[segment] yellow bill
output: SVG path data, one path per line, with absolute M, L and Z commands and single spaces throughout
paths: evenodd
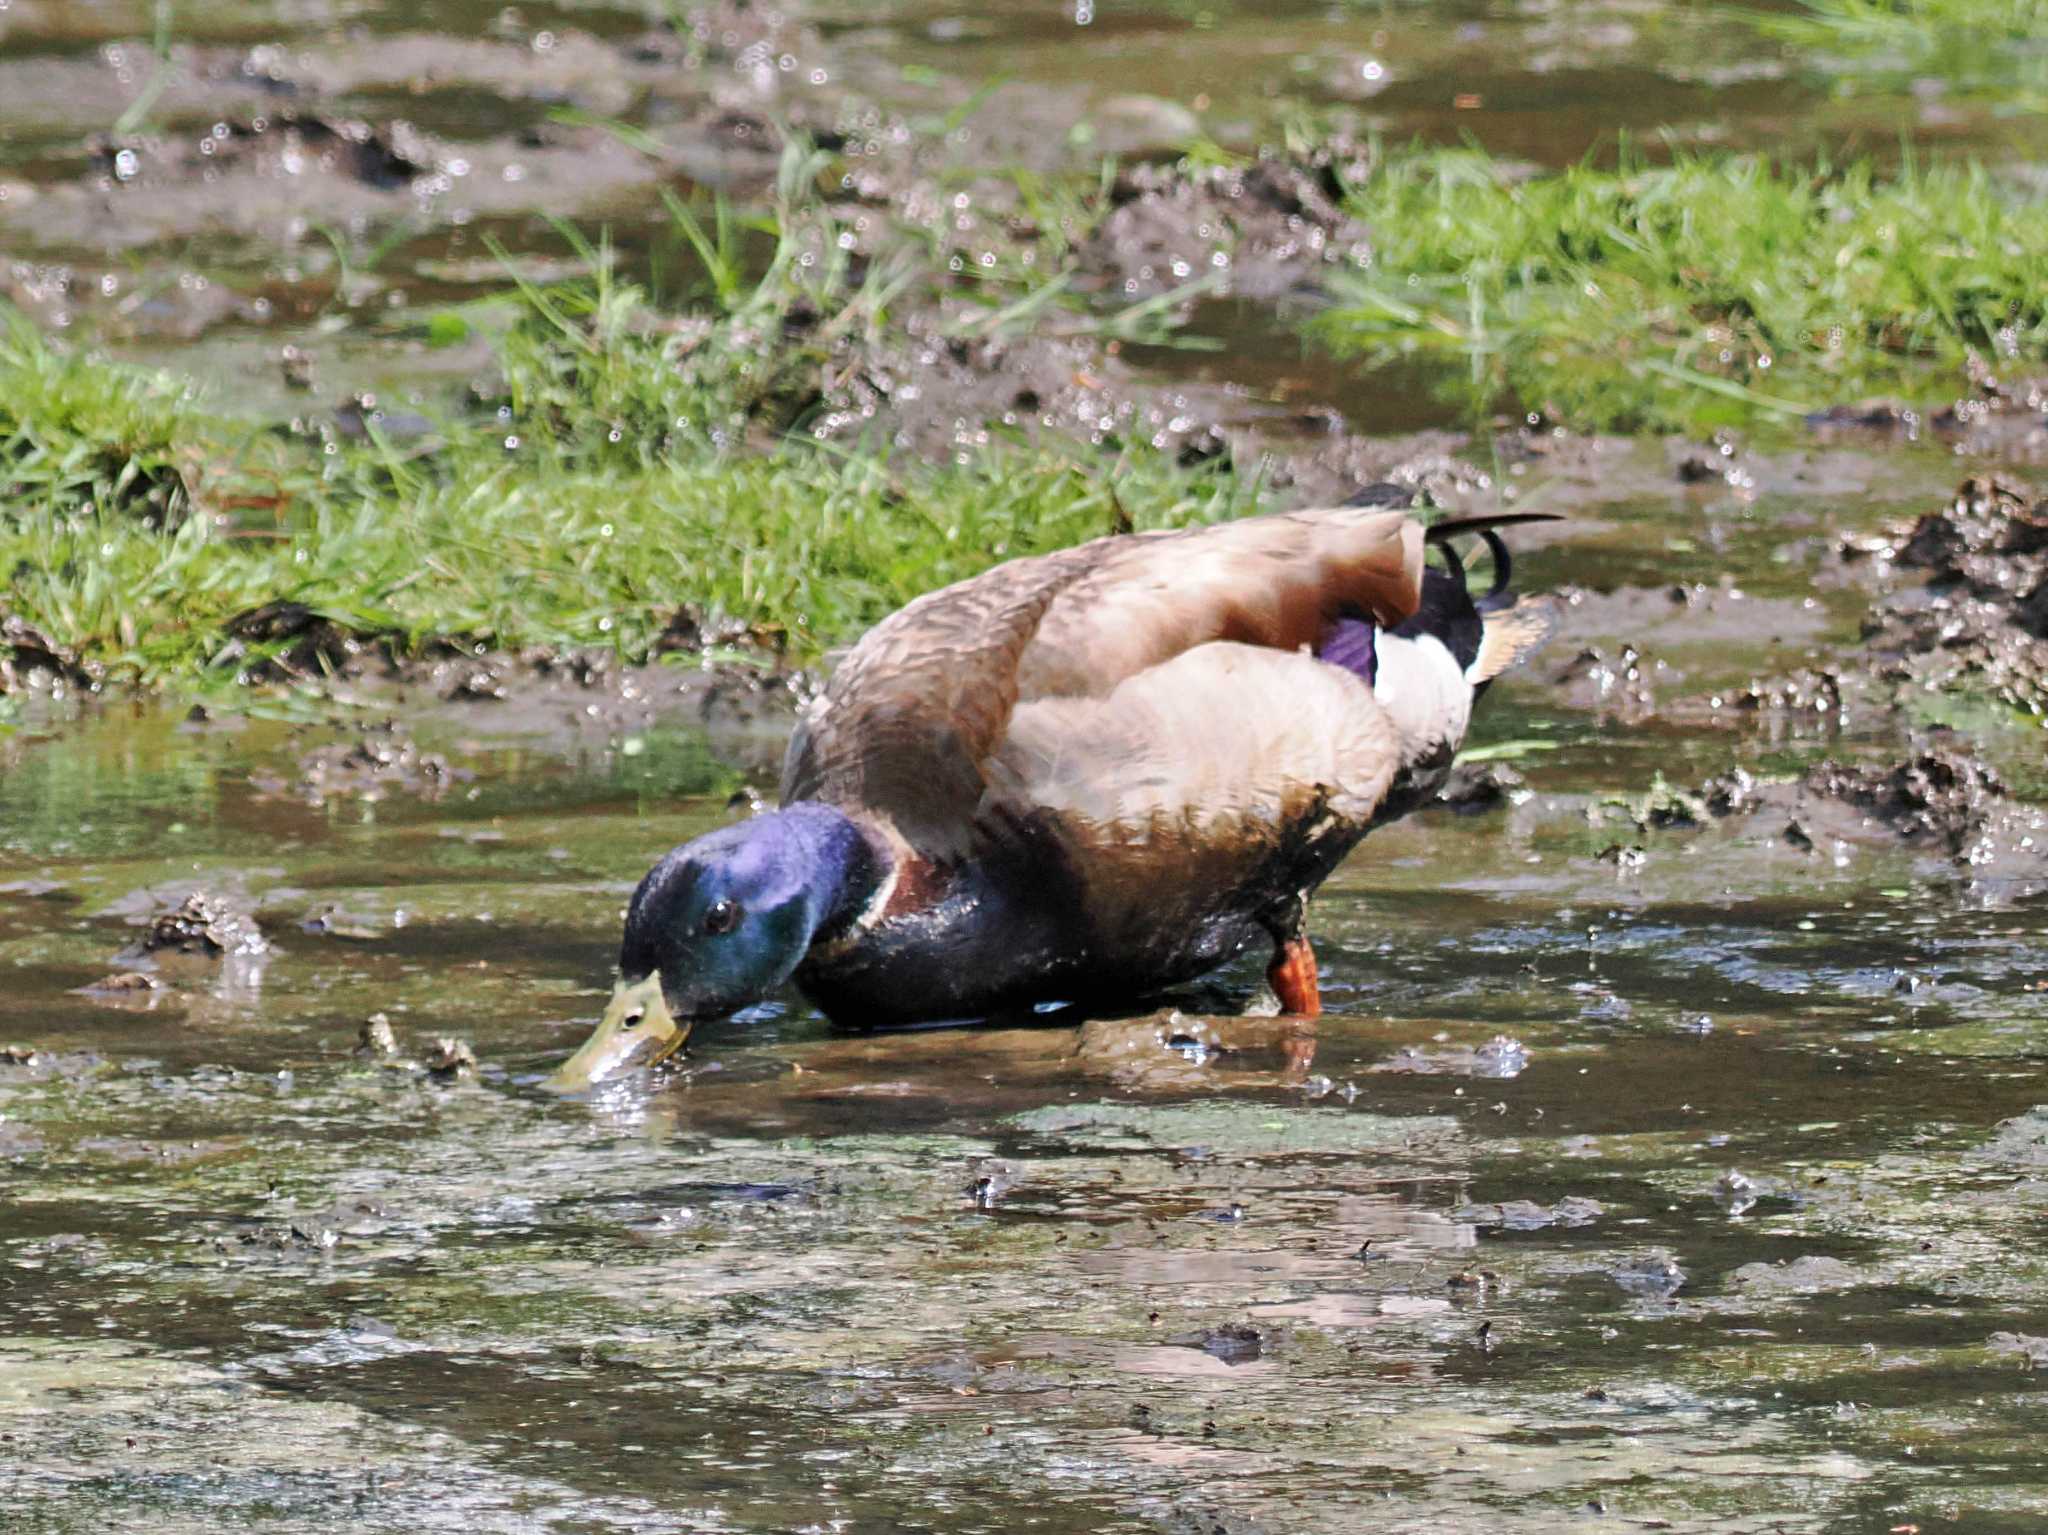
M 689 1037 L 691 1021 L 674 1019 L 664 999 L 658 973 L 635 983 L 620 981 L 599 1024 L 586 1043 L 542 1084 L 550 1090 L 563 1093 L 579 1092 L 630 1071 L 651 1067 L 679 1049 Z

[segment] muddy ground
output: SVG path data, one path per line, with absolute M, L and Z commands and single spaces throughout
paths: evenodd
M 750 721 L 714 706 L 692 667 L 457 694 L 365 673 L 342 723 L 97 705 L 6 739 L 0 997 L 1 1480 L 24 1529 L 532 1529 L 1329 1530 L 1370 1520 L 1393 1529 L 2020 1530 L 2048 1491 L 2033 1432 L 2048 1286 L 2027 1236 L 2042 1207 L 2045 811 L 2038 730 L 1988 688 L 1950 692 L 1955 652 L 1873 647 L 1933 603 L 1976 614 L 1961 656 L 2027 654 L 2034 506 L 1976 480 L 1888 505 L 1869 484 L 1828 495 L 1693 489 L 1676 474 L 1533 547 L 1524 576 L 1573 600 L 1559 643 L 1491 699 L 1461 802 L 1380 833 L 1316 904 L 1330 1014 L 1315 1024 L 1230 1016 L 1256 989 L 1251 967 L 1169 1012 L 1038 1029 L 841 1036 L 786 1002 L 709 1033 L 674 1071 L 565 1103 L 539 1089 L 602 1002 L 620 905 L 648 859 L 769 791 L 788 705 L 772 694 Z M 1891 482 L 1952 474 L 1949 454 L 1892 459 Z
M 654 188 L 746 191 L 771 176 L 784 124 L 857 152 L 843 210 L 970 259 L 1034 238 L 979 167 L 1125 157 L 1079 255 L 1094 319 L 1216 271 L 1181 303 L 1216 352 L 1143 345 L 1094 324 L 1027 326 L 962 342 L 941 292 L 880 344 L 844 354 L 805 429 L 887 433 L 903 453 L 969 453 L 1009 430 L 1093 449 L 1152 439 L 1194 461 L 1225 455 L 1301 503 L 1391 480 L 1442 507 L 1570 514 L 1526 533 L 1521 578 L 1566 598 L 1564 631 L 1487 701 L 1456 800 L 1375 836 L 1314 911 L 1330 1013 L 1316 1024 L 1235 1016 L 1256 988 L 1249 966 L 1172 1011 L 1023 1029 L 838 1035 L 790 998 L 708 1034 L 660 1078 L 560 1102 L 539 1082 L 588 1028 L 606 990 L 619 912 L 634 880 L 668 846 L 769 795 L 789 714 L 814 670 L 702 665 L 703 620 L 634 665 L 606 655 L 398 654 L 283 609 L 251 616 L 250 638 L 295 642 L 245 697 L 204 707 L 93 694 L 97 680 L 14 619 L 0 686 L 23 702 L 0 738 L 0 1495 L 14 1529 L 1389 1531 L 2030 1529 L 2048 1497 L 2048 418 L 2041 385 L 1983 371 L 1953 401 L 1851 402 L 1770 442 L 1592 439 L 1541 420 L 1473 423 L 1413 378 L 1360 379 L 1302 348 L 1289 307 L 1315 303 L 1317 272 L 1371 247 L 1329 201 L 1349 150 L 1283 146 L 1290 103 L 1349 110 L 1371 131 L 1573 159 L 1616 123 L 1674 124 L 1685 141 L 1831 142 L 1907 120 L 1915 137 L 1987 150 L 2024 139 L 2010 118 L 1966 100 L 1834 92 L 1704 8 L 693 10 L 682 29 L 606 7 L 437 7 L 185 18 L 159 73 L 147 16 L 18 0 L 0 8 L 0 284 L 43 325 L 233 382 L 238 409 L 340 425 L 363 391 L 433 401 L 488 369 L 488 355 L 424 340 L 410 316 L 502 286 L 483 233 L 531 269 L 565 253 L 535 212 L 608 217 L 629 246 Z M 1176 172 L 1146 151 L 1243 133 L 1284 147 L 1267 162 Z
M 1607 556 L 1621 583 L 1580 604 L 1567 639 L 1488 704 L 1498 794 L 1381 833 L 1316 906 L 1332 1012 L 1317 1024 L 1217 1016 L 1251 994 L 1249 968 L 1175 1012 L 1043 1029 L 840 1036 L 783 1003 L 708 1035 L 673 1074 L 564 1103 L 538 1089 L 602 1000 L 619 907 L 642 864 L 771 782 L 774 721 L 742 733 L 661 699 L 634 725 L 476 698 L 342 727 L 107 709 L 8 740 L 1 897 L 0 1152 L 7 1166 L 0 1478 L 26 1528 L 364 1528 L 1326 1530 L 1370 1519 L 1397 1529 L 2021 1529 L 2048 1488 L 2030 1451 L 2045 1282 L 2025 1235 L 2039 1203 L 2042 990 L 2038 752 L 2020 735 L 1920 733 L 1895 711 L 1613 708 L 1564 684 L 1580 652 L 1627 645 L 1652 600 L 1701 617 L 1660 638 L 1662 697 L 1735 689 L 1778 656 L 1728 641 L 1734 607 L 1821 673 L 1853 659 L 1870 595 L 1755 563 L 1755 591 L 1678 597 L 1656 529 L 1695 521 L 1678 497 Z M 1599 551 L 1597 528 L 1528 557 L 1530 579 L 1550 582 Z

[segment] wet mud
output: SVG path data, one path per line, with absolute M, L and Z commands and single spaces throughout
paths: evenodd
M 1877 556 L 1925 577 L 1923 584 L 1899 592 L 1873 614 L 1866 637 L 1880 677 L 1900 687 L 1982 699 L 2036 715 L 2048 710 L 2048 498 L 2038 498 L 2023 481 L 1977 476 L 1964 482 L 1947 506 L 1928 513 L 1876 549 Z
M 1198 48 L 1183 17 L 1145 16 L 1089 34 L 1105 51 L 1060 47 L 1061 31 L 1025 27 L 1004 46 L 1027 78 L 976 92 L 975 50 L 1016 24 L 974 26 L 892 11 L 864 30 L 806 7 L 689 7 L 653 31 L 637 11 L 505 16 L 445 36 L 378 6 L 336 29 L 246 18 L 199 29 L 158 58 L 145 40 L 105 36 L 89 51 L 18 20 L 25 48 L 0 68 L 0 123 L 18 117 L 25 134 L 0 165 L 0 290 L 47 327 L 120 344 L 208 341 L 203 370 L 234 379 L 236 408 L 349 426 L 356 394 L 405 398 L 381 424 L 446 404 L 443 370 L 474 372 L 483 358 L 421 355 L 368 361 L 411 314 L 503 289 L 509 268 L 539 273 L 576 263 L 549 218 L 605 221 L 629 274 L 653 278 L 662 252 L 646 217 L 659 189 L 761 205 L 785 143 L 800 134 L 840 156 L 836 239 L 863 261 L 913 248 L 938 266 L 904 301 L 901 332 L 836 346 L 798 398 L 765 402 L 763 429 L 892 443 L 919 453 L 974 451 L 1007 434 L 1048 431 L 1095 446 L 1147 440 L 1197 462 L 1226 456 L 1318 498 L 1408 469 L 1404 484 L 1484 489 L 1504 456 L 1526 468 L 1558 449 L 1545 433 L 1510 446 L 1484 440 L 1444 376 L 1391 374 L 1364 390 L 1322 364 L 1248 392 L 1241 376 L 1101 328 L 1118 310 L 1157 301 L 1198 340 L 1244 343 L 1223 305 L 1318 304 L 1327 274 L 1371 260 L 1372 235 L 1339 211 L 1344 185 L 1369 171 L 1384 113 L 1300 141 L 1276 130 L 1287 92 L 1254 90 L 1268 105 L 1244 116 L 1245 79 L 1228 92 L 1194 84 L 1219 62 L 1283 72 L 1288 48 L 1319 60 L 1308 96 L 1379 100 L 1476 64 L 1541 81 L 1551 119 L 1575 89 L 1634 89 L 1621 80 L 1556 79 L 1559 21 L 1471 19 L 1451 38 L 1401 20 L 1354 35 L 1312 8 L 1210 19 L 1221 35 Z M 1817 435 L 1941 435 L 1975 452 L 2017 456 L 2040 430 L 2039 386 L 1978 370 L 1947 410 L 1848 405 L 1815 419 Z M 1035 314 L 1026 340 L 986 335 L 969 322 L 979 273 L 1058 251 L 1081 312 Z M 1593 53 L 1654 54 L 1667 85 L 1697 73 L 1667 18 L 1656 27 L 1567 27 Z M 1123 162 L 1094 195 L 1071 204 L 1028 195 L 1029 178 L 1096 167 L 1108 156 Z M 1487 135 L 1489 91 L 1459 80 L 1457 131 Z M 1368 435 L 1427 423 L 1447 430 L 1392 454 Z M 1744 473 L 1710 454 L 1683 466 L 1712 479 Z M 1272 146 L 1255 154 L 1202 150 L 1216 137 Z M 932 45 L 954 49 L 942 71 L 916 61 Z M 1167 70 L 1162 79 L 1115 78 L 1133 68 Z M 1755 125 L 1780 147 L 1782 122 Z
M 1714 605 L 1805 623 L 1782 638 L 1846 675 L 1883 582 L 1816 585 L 1840 541 L 1914 519 L 1838 500 L 1791 571 L 1732 537 L 1716 555 L 1746 596 L 1675 603 L 1666 584 L 1705 579 L 1664 541 L 1701 525 L 1684 494 L 1637 505 L 1615 546 L 1596 517 L 1524 556 L 1530 581 L 1583 564 L 1618 580 L 1578 603 L 1557 666 L 1670 608 L 1652 637 L 1684 681 L 1629 719 L 1535 670 L 1498 688 L 1457 802 L 1379 832 L 1315 905 L 1328 1014 L 1318 1022 L 1240 1016 L 1256 967 L 1174 1010 L 1021 1028 L 840 1035 L 787 999 L 706 1033 L 673 1068 L 567 1101 L 539 1089 L 602 1003 L 620 906 L 647 859 L 773 778 L 760 736 L 665 693 L 638 724 L 422 690 L 352 728 L 104 711 L 7 737 L 0 836 L 18 873 L 0 895 L 0 1160 L 6 1495 L 34 1529 L 73 1532 L 125 1521 L 225 1530 L 256 1500 L 276 1527 L 688 1529 L 1015 1528 L 1021 1486 L 1040 1529 L 1319 1531 L 1355 1518 L 1409 1529 L 1993 1527 L 2048 1491 L 2029 1444 L 2042 1272 L 2011 1233 L 2041 1174 L 2042 907 L 2018 841 L 2043 814 L 2021 727 L 1926 743 L 1887 708 L 1784 735 L 1752 715 L 1662 714 L 1663 700 L 1756 672 L 1771 648 Z M 151 989 L 115 1006 L 93 988 L 161 931 Z M 231 977 L 232 950 L 253 927 L 266 949 L 254 974 Z
M 1081 268 L 1126 298 L 1150 298 L 1212 275 L 1232 296 L 1269 302 L 1319 293 L 1322 269 L 1368 264 L 1372 248 L 1369 230 L 1344 214 L 1339 205 L 1347 180 L 1358 181 L 1370 172 L 1371 152 L 1362 145 L 1339 142 L 1297 156 L 1269 155 L 1248 164 L 1190 170 L 1176 166 L 1143 165 L 1124 173 L 1109 189 L 1110 211 L 1080 251 Z

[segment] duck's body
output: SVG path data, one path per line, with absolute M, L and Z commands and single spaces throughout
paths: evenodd
M 873 629 L 849 654 L 794 732 L 781 783 L 782 810 L 675 850 L 635 893 L 620 963 L 629 987 L 658 974 L 667 1011 L 681 1018 L 728 1013 L 789 977 L 834 1020 L 853 1023 L 972 1017 L 1027 1003 L 1133 998 L 1198 977 L 1254 943 L 1271 943 L 1282 1004 L 1314 1011 L 1314 966 L 1301 930 L 1305 900 L 1370 830 L 1434 796 L 1462 739 L 1477 692 L 1549 631 L 1549 608 L 1495 590 L 1475 604 L 1453 555 L 1446 571 L 1425 567 L 1425 527 L 1401 511 L 1355 506 L 1278 515 L 1184 532 L 1125 535 L 1006 565 L 913 602 Z M 1506 561 L 1488 523 L 1445 526 L 1482 533 Z
M 1346 713 L 1372 723 L 1359 682 L 1331 667 L 1304 690 L 1296 656 L 1221 644 L 1198 661 L 1166 668 L 1136 691 L 1185 695 L 1201 729 L 1193 734 L 1115 694 L 1106 708 L 1062 707 L 1016 723 L 992 769 L 1005 788 L 976 819 L 972 842 L 930 853 L 908 838 L 897 824 L 855 806 L 841 808 L 881 845 L 889 875 L 877 881 L 859 921 L 839 940 L 814 946 L 794 975 L 799 986 L 826 1014 L 840 1020 L 969 1017 L 1030 1003 L 1111 1001 L 1143 995 L 1200 977 L 1255 943 L 1288 937 L 1299 926 L 1300 907 L 1397 798 L 1433 796 L 1442 774 L 1435 767 L 1407 777 L 1371 733 L 1342 730 Z M 1256 801 L 1233 801 L 1226 785 L 1270 775 L 1277 791 Z M 1307 758 L 1326 771 L 1282 778 L 1273 767 Z M 1128 776 L 1093 797 L 1084 787 L 1120 764 Z

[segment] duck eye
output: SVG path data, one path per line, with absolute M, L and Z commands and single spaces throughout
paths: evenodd
M 740 909 L 737 903 L 729 899 L 721 899 L 714 902 L 707 910 L 703 924 L 704 931 L 709 934 L 720 935 L 730 932 L 738 925 Z

